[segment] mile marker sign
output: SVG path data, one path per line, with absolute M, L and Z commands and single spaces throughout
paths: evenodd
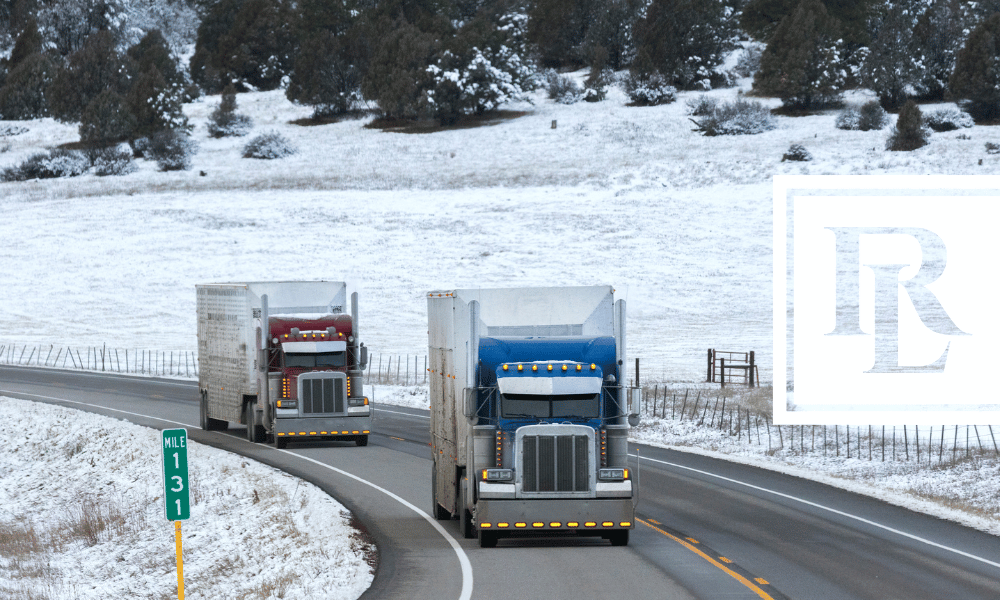
M 177 521 L 189 519 L 190 513 L 190 503 L 187 454 L 187 434 L 186 429 L 171 429 L 162 431 L 163 482 L 164 480 L 165 515 L 168 520 Z

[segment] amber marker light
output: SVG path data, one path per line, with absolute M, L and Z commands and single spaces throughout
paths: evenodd
M 540 528 L 544 527 L 544 523 L 540 522 L 533 522 L 532 525 L 533 528 Z
M 551 371 L 553 370 L 553 366 L 551 364 L 547 366 L 547 370 L 549 371 Z
M 605 527 L 613 527 L 614 525 L 614 523 L 609 521 L 610 522 L 604 522 L 601 524 Z
M 620 522 L 620 526 L 623 527 L 631 527 L 633 523 L 629 522 Z
M 519 364 L 517 368 L 518 372 L 523 371 L 523 365 Z
M 549 526 L 553 528 L 558 528 L 562 526 L 562 523 L 560 522 L 551 522 L 550 521 Z
M 479 526 L 480 528 L 487 529 L 492 527 L 492 524 L 490 523 L 483 523 L 479 524 Z
M 596 370 L 596 364 L 592 363 L 591 366 L 591 370 Z
M 562 371 L 566 372 L 568 368 L 567 365 L 562 365 Z
M 507 528 L 509 527 L 509 523 L 505 522 L 501 522 L 497 524 L 498 528 Z
M 566 526 L 574 528 L 579 526 L 579 522 L 568 522 Z
M 576 365 L 576 371 L 578 371 L 578 372 L 582 370 L 582 365 L 578 365 L 580 364 Z
M 522 522 L 518 522 L 516 523 L 515 524 L 515 528 L 524 528 L 526 527 L 526 523 Z
M 505 364 L 502 366 L 502 370 L 504 371 L 507 371 L 509 367 L 507 364 Z
M 585 525 L 585 527 L 596 527 L 596 522 L 587 522 L 583 525 Z
M 532 371 L 537 371 L 537 365 L 533 365 L 532 367 Z

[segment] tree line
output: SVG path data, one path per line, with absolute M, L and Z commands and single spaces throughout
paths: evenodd
M 10 55 L 0 63 L 0 119 L 27 119 L 47 116 L 81 124 L 81 139 L 97 143 L 146 136 L 158 130 L 187 128 L 180 105 L 202 93 L 283 89 L 290 100 L 313 107 L 315 118 L 334 117 L 360 108 L 373 109 L 387 119 L 433 118 L 446 125 L 465 115 L 489 113 L 545 81 L 542 71 L 591 68 L 588 84 L 598 88 L 612 79 L 608 73 L 626 71 L 624 86 L 630 90 L 648 84 L 696 91 L 733 84 L 736 75 L 723 69 L 724 58 L 743 43 L 755 94 L 778 97 L 789 110 L 810 110 L 837 102 L 842 92 L 856 86 L 873 90 L 886 110 L 897 110 L 909 99 L 959 99 L 977 120 L 1000 119 L 1000 0 L 554 0 L 108 0 L 0 0 L 0 44 L 9 39 Z M 141 3 L 146 14 L 196 14 L 189 35 L 195 51 L 185 65 L 159 28 L 147 30 L 137 41 L 134 20 Z M 159 23 L 182 22 L 181 16 L 160 18 Z M 585 97 L 600 101 L 602 89 Z

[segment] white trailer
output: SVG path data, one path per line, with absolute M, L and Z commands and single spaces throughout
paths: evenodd
M 362 373 L 367 360 L 367 349 L 358 339 L 357 293 L 352 294 L 350 315 L 345 312 L 347 286 L 344 282 L 318 281 L 289 281 L 204 284 L 196 285 L 198 324 L 200 408 L 202 429 L 225 429 L 230 421 L 247 425 L 247 438 L 255 443 L 270 438 L 280 449 L 290 441 L 316 439 L 350 439 L 365 446 L 371 431 L 372 411 L 368 398 L 363 395 Z

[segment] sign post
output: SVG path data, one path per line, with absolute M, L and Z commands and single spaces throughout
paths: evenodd
M 163 473 L 165 508 L 165 515 L 168 520 L 174 521 L 178 587 L 178 600 L 184 600 L 183 563 L 182 552 L 181 521 L 190 518 L 190 502 L 187 451 L 187 429 L 171 429 L 162 431 L 162 441 L 161 446 L 163 462 Z

